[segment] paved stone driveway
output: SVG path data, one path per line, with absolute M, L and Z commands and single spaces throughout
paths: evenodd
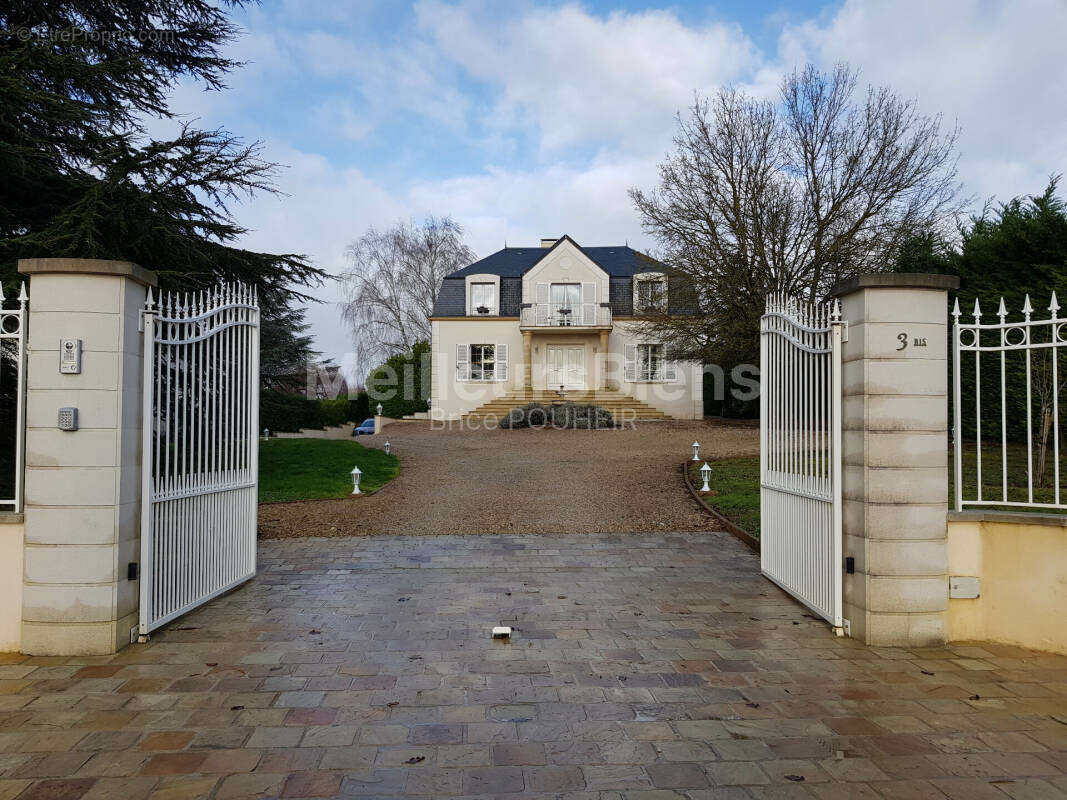
M 0 670 L 0 799 L 94 798 L 421 797 L 684 798 L 1056 798 L 1067 788 L 1067 659 L 1010 647 L 976 645 L 927 650 L 871 649 L 838 638 L 758 575 L 756 558 L 727 534 L 408 537 L 289 539 L 264 543 L 256 580 L 173 624 L 150 642 L 111 658 L 8 658 Z M 504 621 L 519 628 L 511 644 L 491 642 L 488 628 Z

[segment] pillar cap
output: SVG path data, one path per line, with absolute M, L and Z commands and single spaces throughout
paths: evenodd
M 954 275 L 926 273 L 900 273 L 887 272 L 883 273 L 870 273 L 855 276 L 838 281 L 830 291 L 830 297 L 839 297 L 867 288 L 898 288 L 943 290 L 948 291 L 958 289 L 960 282 L 959 277 Z
M 18 260 L 18 272 L 25 275 L 44 274 L 94 274 L 128 278 L 145 286 L 158 286 L 158 277 L 156 273 L 131 262 L 112 260 L 70 258 L 32 258 Z

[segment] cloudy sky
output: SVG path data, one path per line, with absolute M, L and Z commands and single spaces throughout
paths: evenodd
M 286 197 L 257 199 L 235 209 L 241 222 L 252 229 L 245 244 L 256 249 L 304 253 L 332 274 L 344 271 L 344 248 L 367 228 L 431 214 L 450 215 L 463 225 L 477 255 L 567 232 L 582 244 L 653 246 L 641 230 L 626 189 L 654 185 L 656 164 L 670 145 L 676 113 L 691 101 L 694 90 L 707 94 L 726 83 L 770 95 L 783 72 L 810 61 L 826 67 L 843 60 L 859 68 L 865 82 L 889 85 L 928 112 L 960 125 L 960 178 L 976 203 L 1041 190 L 1049 174 L 1067 170 L 1067 60 L 1062 57 L 1062 35 L 1067 29 L 1067 0 L 852 0 L 824 3 L 801 0 L 718 0 L 656 4 L 629 0 L 546 3 L 500 0 L 420 0 L 410 5 L 389 0 L 271 0 L 235 15 L 245 33 L 229 55 L 248 62 L 223 93 L 206 93 L 197 85 L 182 86 L 173 97 L 175 110 L 266 144 L 267 156 L 288 166 L 278 181 Z M 332 283 L 317 292 L 324 301 L 309 312 L 319 349 L 341 363 L 352 346 L 339 314 L 340 287 Z

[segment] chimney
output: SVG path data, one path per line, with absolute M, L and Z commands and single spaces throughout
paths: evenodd
M 547 249 L 554 246 L 558 240 L 555 238 L 541 238 L 540 241 L 541 248 Z

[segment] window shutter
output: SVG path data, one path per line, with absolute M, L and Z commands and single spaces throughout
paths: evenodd
M 461 381 L 465 381 L 469 380 L 470 374 L 469 345 L 459 343 L 456 347 L 456 356 L 457 380 Z
M 632 285 L 632 313 L 636 315 L 640 313 L 639 291 L 638 293 L 639 281 L 636 275 L 631 279 Z
M 548 283 L 540 282 L 535 285 L 535 316 L 536 324 L 541 325 L 547 325 L 550 317 L 549 308 L 549 303 L 550 287 Z
M 669 360 L 670 354 L 668 348 L 664 345 L 662 350 L 663 356 L 663 380 L 667 382 L 675 382 L 678 380 L 677 373 L 677 366 L 675 362 Z
M 596 325 L 596 283 L 592 282 L 585 282 L 581 284 L 581 298 L 583 321 L 584 325 Z
M 497 345 L 495 354 L 493 356 L 493 366 L 494 364 L 493 380 L 498 381 L 508 381 L 508 345 Z
M 661 286 L 660 309 L 666 313 L 669 309 L 669 282 L 668 278 L 665 274 L 662 279 Z
M 627 344 L 624 348 L 624 368 L 623 372 L 625 381 L 634 382 L 637 380 L 637 367 L 636 363 L 637 357 L 637 346 L 634 344 Z

